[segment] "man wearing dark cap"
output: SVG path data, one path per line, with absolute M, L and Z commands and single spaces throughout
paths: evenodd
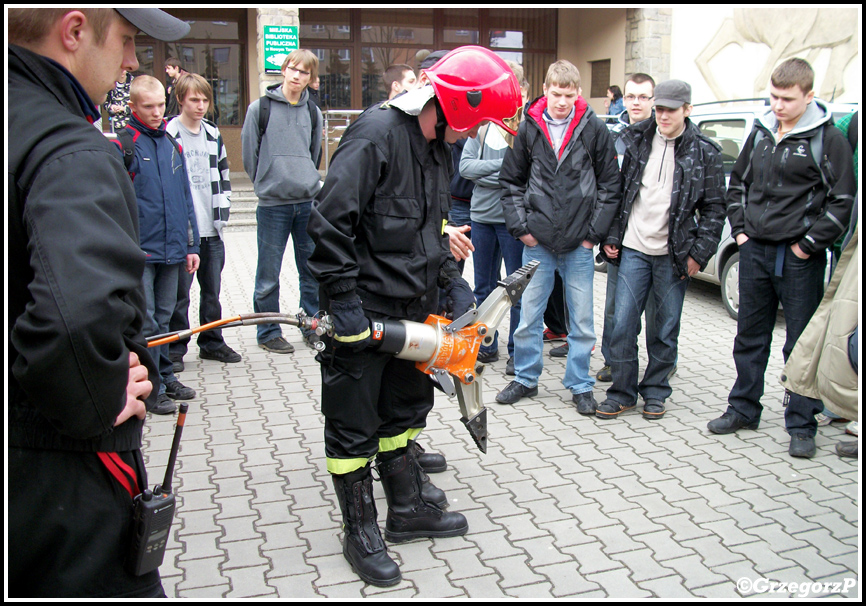
M 720 149 L 687 118 L 691 112 L 691 87 L 682 80 L 670 80 L 655 86 L 655 117 L 632 125 L 620 134 L 626 149 L 621 170 L 625 188 L 622 205 L 602 249 L 609 261 L 620 266 L 616 290 L 615 325 L 611 341 L 611 364 L 612 384 L 595 413 L 598 418 L 611 419 L 636 406 L 639 394 L 644 399 L 643 416 L 648 419 L 660 419 L 665 413 L 665 400 L 672 394 L 668 378 L 677 360 L 677 343 L 684 298 L 690 277 L 704 267 L 716 251 L 724 224 L 724 178 Z M 638 359 L 637 340 L 641 315 L 649 297 L 653 297 L 657 307 L 655 335 L 647 344 L 648 364 L 642 381 L 638 383 Z
M 157 569 L 138 576 L 125 571 L 124 562 L 130 549 L 132 500 L 148 484 L 140 448 L 146 401 L 155 400 L 158 374 L 147 352 L 142 330 L 146 312 L 142 280 L 145 256 L 139 245 L 136 196 L 118 150 L 93 125 L 102 102 L 124 72 L 138 69 L 134 39 L 139 30 L 166 42 L 186 35 L 190 26 L 157 9 L 8 9 L 8 51 L 8 297 L 9 357 L 7 418 L 8 424 L 8 590 L 11 597 L 165 597 Z

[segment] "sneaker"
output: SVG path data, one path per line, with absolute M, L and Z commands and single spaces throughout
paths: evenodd
M 854 458 L 858 458 L 858 441 L 849 441 L 847 442 L 840 442 L 836 444 L 836 451 L 838 456 L 843 457 Z
M 846 426 L 846 433 L 850 435 L 859 436 L 859 421 L 853 421 Z
M 505 370 L 507 376 L 516 376 L 515 368 L 514 357 L 510 356 L 507 362 L 506 367 L 506 372 Z
M 156 404 L 148 412 L 159 415 L 169 415 L 174 414 L 177 410 L 177 406 L 165 393 L 158 396 Z
M 806 458 L 812 458 L 816 453 L 816 449 L 814 437 L 799 434 L 791 435 L 791 439 L 789 447 L 789 455 L 793 457 Z
M 499 354 L 498 350 L 492 350 L 488 352 L 480 351 L 479 352 L 477 357 L 477 361 L 485 364 L 489 364 L 495 362 L 499 360 Z
M 497 403 L 504 404 L 513 404 L 525 397 L 530 397 L 538 395 L 538 387 L 527 387 L 516 381 L 513 381 L 495 397 Z
M 319 335 L 314 332 L 307 333 L 303 337 L 305 345 L 309 348 L 315 351 L 320 351 L 318 347 L 323 347 L 318 343 L 321 343 L 321 339 Z
M 281 336 L 280 336 L 263 343 L 259 343 L 259 347 L 266 350 L 274 353 L 287 354 L 293 353 L 295 351 L 294 347 Z
M 733 433 L 743 428 L 753 430 L 757 429 L 760 421 L 760 419 L 750 423 L 744 420 L 737 414 L 726 411 L 721 417 L 708 423 L 707 428 L 713 433 L 723 435 Z
M 577 412 L 582 415 L 592 415 L 596 413 L 597 403 L 593 396 L 592 392 L 585 392 L 583 393 L 573 395 L 573 402 L 576 406 Z
M 567 343 L 562 345 L 551 349 L 548 356 L 555 358 L 560 357 L 567 357 L 568 355 L 569 347 Z
M 642 414 L 643 417 L 650 420 L 659 419 L 665 414 L 665 407 L 662 401 L 655 399 L 650 399 L 645 401 Z
M 183 355 L 181 354 L 170 354 L 169 357 L 172 364 L 172 369 L 173 373 L 179 373 L 183 371 L 185 367 L 184 368 Z
M 567 337 L 567 334 L 561 334 L 555 333 L 548 328 L 543 331 L 543 342 L 560 341 L 565 341 Z
M 634 403 L 628 406 L 609 399 L 598 405 L 595 414 L 597 418 L 610 419 L 616 418 L 618 416 L 622 413 L 635 408 L 636 404 Z
M 612 382 L 612 373 L 611 366 L 606 365 L 597 373 L 596 378 L 599 382 Z
M 194 398 L 196 394 L 193 389 L 183 385 L 178 380 L 165 385 L 166 390 L 165 393 L 169 398 L 176 400 L 188 400 Z
M 201 349 L 199 352 L 199 358 L 210 360 L 214 360 L 225 363 L 236 363 L 241 361 L 242 357 L 226 344 L 222 344 L 218 349 L 211 351 Z

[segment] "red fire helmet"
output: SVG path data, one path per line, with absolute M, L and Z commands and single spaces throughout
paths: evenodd
M 488 49 L 477 46 L 463 46 L 451 51 L 431 67 L 423 71 L 429 78 L 449 126 L 456 132 L 465 132 L 483 121 L 492 121 L 513 134 L 517 132 L 504 121 L 515 116 L 522 102 L 520 87 L 517 79 L 505 61 Z

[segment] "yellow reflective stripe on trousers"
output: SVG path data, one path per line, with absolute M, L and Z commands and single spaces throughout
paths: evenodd
M 410 440 L 414 440 L 423 430 L 422 428 L 414 428 L 408 430 L 400 435 L 386 438 L 380 438 L 379 443 L 379 452 L 388 452 L 396 450 L 400 448 L 405 448 Z
M 338 475 L 344 475 L 365 467 L 371 460 L 366 458 L 348 459 L 342 459 L 326 458 L 328 472 Z

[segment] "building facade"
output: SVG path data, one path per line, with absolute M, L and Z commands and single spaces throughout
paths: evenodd
M 765 96 L 772 67 L 790 56 L 802 56 L 816 68 L 816 89 L 823 98 L 859 102 L 862 70 L 858 53 L 860 6 L 838 8 L 763 8 L 687 7 L 665 8 L 328 8 L 272 7 L 264 8 L 164 9 L 191 24 L 191 33 L 181 41 L 166 44 L 141 35 L 137 41 L 140 72 L 165 79 L 164 63 L 170 56 L 179 59 L 184 69 L 204 75 L 214 88 L 217 121 L 224 136 L 233 170 L 240 171 L 240 131 L 248 104 L 260 96 L 267 85 L 280 81 L 280 74 L 270 74 L 281 55 L 271 47 L 275 25 L 296 34 L 298 47 L 313 50 L 320 59 L 320 98 L 325 110 L 360 110 L 387 97 L 380 75 L 390 63 L 405 63 L 416 69 L 424 52 L 474 44 L 485 46 L 524 66 L 532 97 L 540 95 L 548 64 L 563 58 L 577 65 L 582 77 L 582 93 L 598 114 L 604 113 L 607 87 L 616 84 L 622 88 L 628 73 L 647 72 L 659 81 L 674 77 L 692 83 L 694 102 Z

